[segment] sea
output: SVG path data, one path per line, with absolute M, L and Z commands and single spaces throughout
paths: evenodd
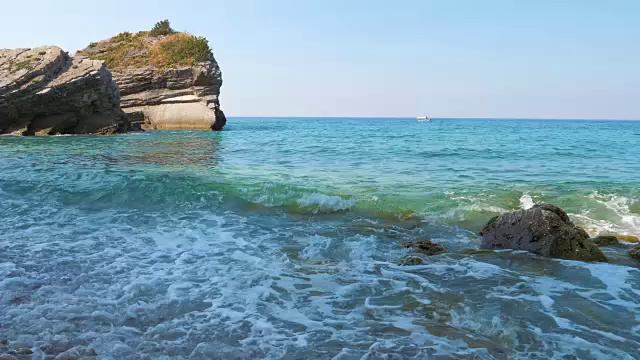
M 640 121 L 614 121 L 491 119 L 436 119 L 430 124 L 407 118 L 231 118 L 223 132 L 153 131 L 115 136 L 0 137 L 0 353 L 14 351 L 19 346 L 30 349 L 34 360 L 77 346 L 89 347 L 102 359 L 640 359 L 640 263 L 625 255 L 630 245 L 602 249 L 611 262 L 595 263 L 550 259 L 519 251 L 478 252 L 481 228 L 493 215 L 546 202 L 565 208 L 573 222 L 592 234 L 640 235 Z M 425 258 L 423 265 L 401 266 L 398 261 L 411 252 L 403 243 L 429 239 L 446 247 L 447 253 Z

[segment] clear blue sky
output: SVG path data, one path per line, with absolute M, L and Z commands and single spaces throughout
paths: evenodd
M 90 43 L 122 32 L 148 29 L 157 21 L 168 17 L 174 28 L 207 37 L 222 68 L 224 80 L 221 99 L 223 107 L 230 116 L 414 116 L 426 114 L 435 117 L 515 117 L 640 119 L 640 1 L 636 0 L 396 0 L 239 0 L 217 1 L 197 0 L 163 1 L 113 0 L 94 2 L 74 0 L 22 0 L 3 3 L 0 18 L 0 47 L 30 47 L 54 43 L 72 52 Z

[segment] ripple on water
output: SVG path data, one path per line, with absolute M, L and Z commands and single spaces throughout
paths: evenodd
M 464 254 L 465 249 L 478 247 L 477 230 L 493 215 L 504 210 L 528 207 L 537 202 L 552 201 L 570 210 L 573 219 L 594 233 L 612 231 L 638 234 L 636 185 L 628 173 L 637 172 L 637 161 L 615 144 L 600 147 L 588 126 L 565 124 L 548 131 L 540 123 L 490 125 L 470 127 L 460 123 L 404 128 L 384 123 L 339 122 L 323 119 L 305 129 L 290 119 L 291 127 L 275 133 L 281 123 L 238 122 L 233 131 L 216 134 L 170 132 L 108 138 L 0 139 L 0 339 L 10 339 L 9 347 L 26 346 L 58 353 L 77 345 L 93 347 L 101 358 L 290 359 L 464 358 L 469 359 L 538 358 L 631 359 L 640 357 L 640 271 L 620 264 L 594 264 L 544 259 L 518 252 Z M 451 252 L 429 258 L 420 267 L 395 265 L 408 252 L 399 243 L 428 237 L 444 244 Z M 574 153 L 593 145 L 620 156 L 580 158 Z M 604 174 L 625 167 L 616 176 L 590 183 L 587 169 L 599 167 Z M 512 146 L 513 135 L 525 132 L 532 138 L 520 148 Z M 601 130 L 624 137 L 625 125 Z M 396 140 L 383 138 L 392 128 L 399 132 Z M 322 144 L 313 141 L 320 133 L 328 136 Z M 550 143 L 563 150 L 554 155 Z

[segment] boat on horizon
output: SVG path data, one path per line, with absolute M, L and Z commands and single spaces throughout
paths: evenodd
M 420 122 L 432 122 L 432 119 L 427 116 L 420 116 L 422 117 L 417 117 L 417 121 Z

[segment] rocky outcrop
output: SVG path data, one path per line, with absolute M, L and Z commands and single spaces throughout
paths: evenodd
M 72 58 L 59 47 L 49 46 L 30 49 L 0 49 L 0 134 L 33 135 L 76 134 L 110 134 L 128 130 L 127 118 L 120 108 L 120 94 L 111 74 L 102 61 L 92 60 L 78 56 Z
M 148 31 L 134 34 L 124 33 L 112 38 L 91 45 L 80 52 L 85 56 L 98 59 L 105 59 L 120 90 L 122 109 L 126 112 L 133 123 L 139 123 L 143 129 L 167 129 L 222 130 L 226 122 L 226 117 L 220 107 L 219 96 L 222 83 L 221 69 L 206 44 L 204 56 L 196 52 L 192 57 L 171 63 L 168 59 L 176 57 L 176 54 L 165 55 L 163 44 L 173 40 L 171 47 L 190 46 L 178 42 L 207 43 L 205 39 L 182 33 L 173 33 L 169 35 L 151 36 Z M 186 48 L 184 56 L 191 56 Z
M 491 220 L 481 231 L 482 239 L 481 248 L 494 250 L 507 249 L 523 250 L 547 257 L 586 261 L 607 261 L 606 257 L 592 241 L 584 230 L 574 225 L 570 220 L 567 214 L 561 209 L 552 205 L 537 205 L 530 209 L 507 212 Z

